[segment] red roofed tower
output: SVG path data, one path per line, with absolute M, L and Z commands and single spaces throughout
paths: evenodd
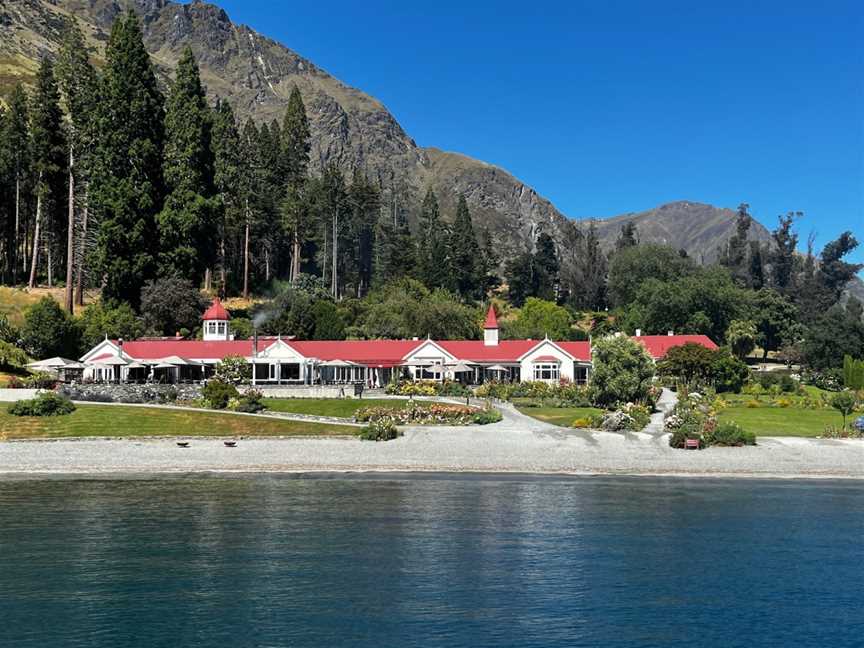
M 221 303 L 217 296 L 209 307 L 202 316 L 204 328 L 203 339 L 206 341 L 223 341 L 232 339 L 229 325 L 230 315 Z
M 484 325 L 484 346 L 498 346 L 499 341 L 498 330 L 498 324 L 494 306 L 490 304 Z

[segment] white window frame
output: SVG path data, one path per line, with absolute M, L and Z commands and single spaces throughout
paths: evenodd
M 536 381 L 556 381 L 560 380 L 560 362 L 533 362 L 533 379 Z

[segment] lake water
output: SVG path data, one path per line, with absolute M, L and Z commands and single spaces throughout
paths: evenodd
M 584 478 L 425 477 L 307 478 L 253 476 L 249 477 L 95 481 L 0 481 L 0 645 L 5 647 L 366 646 L 712 646 L 861 646 L 864 641 L 864 484 L 850 482 Z

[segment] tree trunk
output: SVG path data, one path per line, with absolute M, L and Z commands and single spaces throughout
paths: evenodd
M 248 300 L 249 292 L 249 255 L 250 233 L 250 222 L 248 198 L 246 200 L 246 218 L 244 244 L 244 268 L 243 291 L 243 298 Z
M 338 244 L 338 210 L 334 212 L 333 229 L 333 233 L 332 237 L 333 241 L 332 270 L 332 292 L 334 300 L 338 298 L 338 285 L 337 266 Z
M 13 263 L 12 282 L 17 284 L 18 270 L 18 260 L 20 253 L 20 177 L 16 171 L 15 196 L 15 215 L 13 251 Z
M 79 255 L 77 266 L 76 291 L 76 303 L 80 306 L 84 306 L 84 268 L 86 253 L 88 226 L 88 221 L 89 205 L 87 196 L 85 193 L 82 221 L 81 244 L 81 249 Z
M 37 194 L 37 205 L 35 223 L 33 236 L 31 264 L 28 286 L 32 290 L 36 285 L 36 276 L 38 260 L 38 256 L 40 233 L 40 227 L 42 208 L 42 194 L 40 190 Z M 41 184 L 41 171 L 39 181 L 37 185 Z
M 265 247 L 264 251 L 265 263 L 265 282 L 270 282 L 270 252 L 269 247 Z
M 296 227 L 294 231 L 293 252 L 291 279 L 292 283 L 296 282 L 300 273 L 300 250 L 299 233 Z
M 70 145 L 69 162 L 69 169 L 68 182 L 69 186 L 68 203 L 68 221 L 67 244 L 65 298 L 65 306 L 67 311 L 72 315 L 74 308 L 73 276 L 74 262 L 74 234 L 75 224 L 74 201 L 74 176 L 73 172 L 74 158 L 72 147 Z
M 226 245 L 224 233 L 220 241 L 220 292 L 222 293 L 222 297 L 226 297 L 226 281 L 227 283 L 226 274 Z
M 52 224 L 49 219 L 47 230 L 46 243 L 45 245 L 47 262 L 47 283 L 49 288 L 53 288 L 53 229 Z
M 212 271 L 209 267 L 205 269 L 204 286 L 204 290 L 208 292 L 211 290 L 212 282 Z

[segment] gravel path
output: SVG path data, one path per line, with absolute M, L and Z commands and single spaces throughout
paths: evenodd
M 407 428 L 404 436 L 392 442 L 375 443 L 349 439 L 248 439 L 239 441 L 236 448 L 227 448 L 220 440 L 191 438 L 189 448 L 177 448 L 176 439 L 21 441 L 0 443 L 0 475 L 65 474 L 109 474 L 215 472 L 409 471 L 677 475 L 764 477 L 842 477 L 864 479 L 864 440 L 820 440 L 789 437 L 759 438 L 759 446 L 688 451 L 669 449 L 667 435 L 648 433 L 615 433 L 564 429 L 526 417 L 508 405 L 499 405 L 505 420 L 493 425 L 465 427 L 427 427 Z

